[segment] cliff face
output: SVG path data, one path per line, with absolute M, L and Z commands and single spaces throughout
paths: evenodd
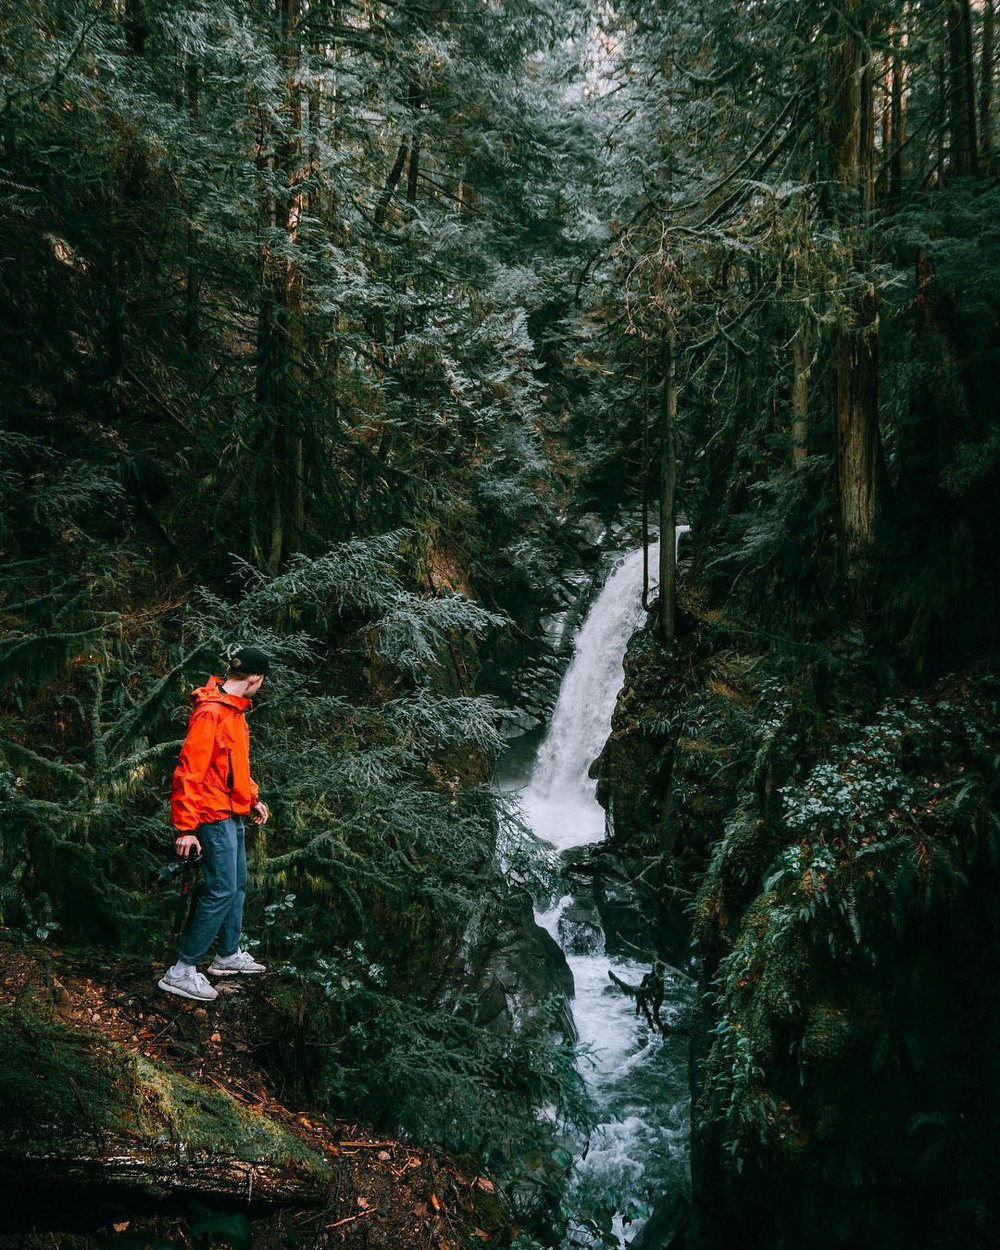
M 988 1178 L 995 1167 L 999 1121 L 988 1040 L 1000 1009 L 995 975 L 1000 937 L 995 915 L 1000 827 L 994 814 L 998 785 L 997 685 L 987 678 L 958 674 L 932 689 L 878 698 L 873 661 L 850 634 L 790 656 L 753 646 L 705 618 L 667 654 L 645 633 L 632 641 L 612 735 L 599 763 L 601 794 L 614 820 L 614 855 L 634 885 L 632 901 L 652 922 L 660 954 L 677 959 L 690 943 L 705 1005 L 692 1047 L 693 1187 L 689 1248 L 711 1250 L 733 1244 L 776 1250 L 813 1246 L 986 1246 L 995 1244 L 998 1205 Z
M 760 690 L 759 656 L 739 649 L 707 620 L 699 630 L 686 633 L 668 658 L 647 629 L 632 637 L 625 660 L 625 682 L 615 710 L 611 734 L 593 770 L 598 779 L 598 798 L 610 814 L 611 835 L 598 880 L 609 941 L 628 936 L 640 916 L 648 944 L 672 961 L 685 962 L 691 954 L 691 902 L 708 860 L 745 783 L 768 764 L 755 758 L 746 730 Z M 773 777 L 763 782 L 765 793 L 774 787 Z

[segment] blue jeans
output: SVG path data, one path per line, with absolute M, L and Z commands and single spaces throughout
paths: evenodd
M 247 881 L 244 826 L 240 817 L 231 817 L 220 821 L 200 825 L 196 832 L 202 847 L 203 888 L 192 917 L 180 940 L 180 960 L 194 965 L 202 959 L 216 940 L 216 951 L 221 956 L 231 955 L 238 949 Z

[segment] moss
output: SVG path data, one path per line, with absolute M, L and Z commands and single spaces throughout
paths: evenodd
M 0 1048 L 5 1058 L 0 1070 L 0 1140 L 7 1159 L 104 1160 L 125 1152 L 140 1157 L 154 1167 L 172 1160 L 189 1159 L 198 1163 L 244 1163 L 289 1174 L 294 1190 L 302 1184 L 321 1189 L 330 1174 L 327 1163 L 274 1121 L 238 1103 L 226 1092 L 198 1084 L 100 1037 L 85 1034 L 20 1011 L 0 1011 Z
M 749 889 L 756 893 L 768 867 L 780 845 L 781 830 L 776 831 L 745 796 L 743 801 L 737 805 L 726 825 L 724 837 L 716 846 L 706 879 L 717 879 L 728 896 L 739 898 Z
M 819 1003 L 812 1006 L 807 1015 L 802 1040 L 802 1058 L 817 1062 L 842 1057 L 856 1045 L 855 1031 L 847 1011 L 841 1004 Z

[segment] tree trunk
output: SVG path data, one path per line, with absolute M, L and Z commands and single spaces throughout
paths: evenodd
M 659 633 L 662 644 L 669 645 L 676 639 L 676 540 L 677 433 L 676 343 L 674 330 L 671 325 L 665 332 L 663 348 L 664 354 L 664 373 L 662 407 L 662 436 L 660 514 L 659 575 Z
M 380 227 L 384 225 L 392 197 L 399 182 L 410 151 L 409 142 L 405 139 L 400 143 L 394 163 L 387 178 L 385 187 L 377 202 L 374 214 L 375 224 Z
M 980 143 L 979 150 L 984 162 L 989 163 L 993 152 L 992 115 L 993 87 L 996 64 L 996 44 L 994 0 L 983 0 L 981 69 L 980 74 Z
M 107 360 L 108 376 L 114 380 L 120 379 L 124 370 L 125 356 L 122 305 L 123 298 L 121 276 L 121 264 L 118 240 L 112 237 L 109 244 L 107 296 Z M 121 403 L 116 387 L 112 392 L 112 404 L 117 407 Z
M 262 1112 L 241 1104 L 221 1086 L 197 1083 L 98 1035 L 86 1033 L 15 1008 L 0 1011 L 0 1041 L 4 1058 L 0 1073 L 0 1175 L 11 1194 L 21 1187 L 57 1204 L 64 1193 L 68 1210 L 85 1204 L 96 1192 L 126 1203 L 140 1193 L 159 1198 L 178 1195 L 278 1202 L 321 1201 L 337 1178 L 328 1161 Z
M 122 7 L 122 27 L 127 47 L 131 55 L 140 57 L 145 55 L 146 45 L 150 30 L 150 17 L 146 0 L 126 0 Z
M 948 124 L 950 136 L 949 171 L 950 176 L 969 176 L 977 171 L 977 159 L 974 76 L 972 50 L 971 18 L 968 0 L 949 0 L 947 21 L 948 35 Z
M 288 135 L 276 141 L 272 162 L 274 182 L 280 189 L 269 206 L 270 225 L 278 227 L 287 238 L 287 247 L 277 250 L 263 244 L 261 292 L 258 331 L 256 397 L 264 427 L 262 478 L 269 484 L 270 510 L 265 562 L 275 572 L 300 545 L 305 527 L 305 462 L 301 396 L 303 356 L 304 276 L 293 256 L 303 204 L 301 157 L 301 89 L 296 80 L 299 62 L 296 32 L 300 0 L 278 0 L 287 88 Z
M 408 204 L 411 208 L 416 203 L 419 174 L 419 159 L 420 145 L 419 138 L 414 134 L 411 148 L 408 171 L 406 199 Z
M 388 175 L 385 186 L 376 205 L 374 219 L 376 226 L 383 227 L 387 218 L 391 202 L 409 158 L 412 166 L 411 146 L 408 139 L 404 138 L 399 145 L 394 163 Z M 387 341 L 385 310 L 381 304 L 373 308 L 371 316 L 371 332 L 377 358 L 384 364 Z
M 885 470 L 878 424 L 877 335 L 874 298 L 866 298 L 859 310 L 860 328 L 840 333 L 835 356 L 834 400 L 841 555 L 848 588 L 858 619 L 867 619 L 872 605 L 875 574 L 873 563 L 884 502 Z
M 415 132 L 411 142 L 407 174 L 406 197 L 407 211 L 407 221 L 412 220 L 416 203 L 419 178 L 420 145 L 419 136 Z M 397 312 L 395 321 L 393 341 L 395 346 L 401 345 L 407 330 L 407 320 L 404 312 L 401 307 Z M 408 284 L 404 278 L 403 287 L 404 294 Z
M 898 31 L 894 33 L 890 90 L 891 101 L 890 107 L 889 175 L 888 196 L 890 204 L 897 202 L 902 194 L 905 170 L 904 153 L 906 139 L 905 76 L 903 56 L 907 40 L 906 31 Z
M 812 357 L 812 350 L 808 334 L 805 330 L 800 328 L 794 337 L 792 345 L 793 359 L 793 376 L 791 401 L 793 418 L 792 427 L 792 463 L 795 468 L 801 467 L 807 457 L 808 427 L 808 380 Z
M 189 351 L 196 352 L 199 345 L 199 311 L 202 282 L 201 270 L 194 260 L 198 244 L 198 233 L 190 221 L 186 231 L 187 251 L 185 294 L 185 339 Z M 196 65 L 189 61 L 185 67 L 185 92 L 188 115 L 193 121 L 198 118 L 200 107 L 200 80 Z
M 942 122 L 937 129 L 937 146 L 936 161 L 933 182 L 938 186 L 943 185 L 947 160 L 947 147 L 946 126 Z M 940 55 L 936 62 L 938 96 L 941 102 L 941 108 L 944 110 L 947 90 L 947 70 L 945 57 Z
M 875 591 L 874 555 L 886 484 L 878 421 L 877 312 L 875 298 L 869 287 L 868 293 L 858 296 L 835 335 L 833 404 L 836 442 L 840 545 L 843 571 L 856 619 L 867 619 Z M 859 273 L 867 269 L 868 244 L 864 236 L 870 225 L 873 197 L 874 146 L 872 120 L 872 74 L 860 0 L 851 0 L 847 7 L 851 23 L 830 61 L 831 117 L 830 137 L 831 157 L 840 189 L 839 212 L 841 229 L 854 237 L 854 269 Z

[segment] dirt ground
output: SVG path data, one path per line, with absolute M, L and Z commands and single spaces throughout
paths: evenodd
M 481 1245 L 502 1245 L 511 1235 L 492 1182 L 440 1153 L 377 1135 L 362 1125 L 326 1118 L 307 1109 L 286 1107 L 255 1060 L 253 1018 L 264 1007 L 262 979 L 241 976 L 219 981 L 217 1002 L 204 1005 L 162 993 L 156 986 L 157 970 L 146 964 L 21 945 L 0 936 L 0 1008 L 33 1005 L 61 1023 L 103 1036 L 191 1078 L 215 1086 L 285 1126 L 334 1165 L 335 1183 L 323 1208 L 254 1210 L 234 1204 L 229 1210 L 209 1209 L 181 1193 L 166 1208 L 137 1214 L 130 1210 L 100 1227 L 78 1229 L 52 1228 L 53 1216 L 39 1212 L 38 1228 L 12 1230 L 0 1211 L 0 1250 L 84 1250 L 115 1246 L 123 1250 L 166 1250 L 170 1247 L 227 1247 L 236 1250 L 333 1246 L 371 1250 L 449 1250 Z

